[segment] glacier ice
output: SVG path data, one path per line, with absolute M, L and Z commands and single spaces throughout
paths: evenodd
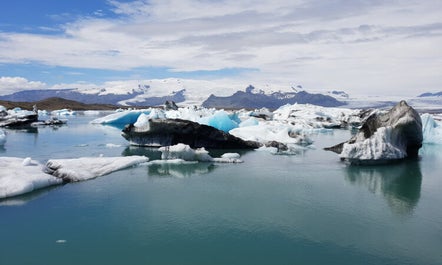
M 233 129 L 238 127 L 238 122 L 234 120 L 237 120 L 237 116 L 231 115 L 229 115 L 226 111 L 220 110 L 221 111 L 217 111 L 212 115 L 208 117 L 202 118 L 201 118 L 199 123 L 200 123 L 214 127 L 225 132 L 228 132 Z
M 98 118 L 91 121 L 92 124 L 102 124 L 113 125 L 119 127 L 123 127 L 127 124 L 135 123 L 140 115 L 143 114 L 150 114 L 151 110 L 147 109 L 143 110 L 128 110 L 116 112 L 111 114 L 104 117 Z
M 442 144 L 442 123 L 439 119 L 439 121 L 435 120 L 433 115 L 426 113 L 421 115 L 422 123 L 423 139 L 423 143 L 430 144 Z

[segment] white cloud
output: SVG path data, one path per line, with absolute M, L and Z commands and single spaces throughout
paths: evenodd
M 213 70 L 225 68 L 251 68 L 260 70 L 239 77 L 251 82 L 301 83 L 308 87 L 346 89 L 360 93 L 416 93 L 416 89 L 441 90 L 440 73 L 442 63 L 438 58 L 442 58 L 442 2 L 436 0 L 416 1 L 412 0 L 398 1 L 351 1 L 341 0 L 331 1 L 311 0 L 287 1 L 281 0 L 275 1 L 227 0 L 221 1 L 199 0 L 165 0 L 141 1 L 129 2 L 109 1 L 114 12 L 121 17 L 112 19 L 100 17 L 79 19 L 73 23 L 63 25 L 63 35 L 47 35 L 0 32 L 0 63 L 38 62 L 49 65 L 85 68 L 128 70 L 138 67 L 167 67 L 177 71 Z
M 0 76 L 0 95 L 4 95 L 12 93 L 21 90 L 41 89 L 46 87 L 46 84 L 42 82 L 38 81 L 30 81 L 25 78 L 21 77 L 6 77 L 2 76 L 1 78 Z

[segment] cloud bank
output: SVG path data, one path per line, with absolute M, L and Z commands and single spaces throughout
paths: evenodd
M 48 34 L 0 32 L 0 63 L 7 64 L 38 63 L 46 65 L 79 68 L 126 70 L 143 67 L 165 67 L 176 72 L 209 71 L 230 68 L 243 69 L 257 69 L 257 71 L 246 71 L 231 79 L 240 79 L 249 82 L 289 84 L 302 83 L 304 87 L 319 88 L 339 88 L 358 93 L 416 94 L 421 91 L 442 89 L 440 74 L 442 67 L 442 2 L 437 0 L 415 1 L 345 0 L 323 1 L 318 0 L 272 1 L 227 0 L 223 1 L 198 0 L 163 0 L 141 1 L 127 2 L 109 1 L 109 9 L 117 16 L 110 18 L 100 16 L 80 18 L 71 23 L 60 25 L 61 34 Z
M 25 78 L 21 77 L 0 77 L 0 94 L 3 95 L 12 93 L 17 91 L 24 90 L 41 89 L 46 87 L 47 86 L 45 83 L 38 81 L 30 81 Z

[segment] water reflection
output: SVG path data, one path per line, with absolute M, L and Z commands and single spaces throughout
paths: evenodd
M 373 193 L 383 195 L 394 213 L 401 215 L 407 215 L 411 214 L 418 203 L 420 196 L 422 180 L 422 176 L 419 161 L 404 161 L 404 162 L 392 165 L 375 167 L 369 166 L 351 166 L 347 167 L 346 176 L 346 180 L 353 184 L 365 186 Z
M 128 146 L 122 151 L 122 156 L 134 156 L 132 155 L 144 156 L 149 157 L 150 160 L 160 160 L 162 152 L 157 149 L 159 148 L 148 147 L 132 146 Z
M 0 199 L 0 206 L 20 206 L 24 205 L 30 201 L 31 201 L 46 195 L 53 190 L 60 188 L 60 187 L 64 185 L 53 185 L 55 186 L 51 186 L 36 190 L 29 193 L 26 193 L 22 195 Z
M 169 163 L 153 164 L 148 165 L 148 171 L 149 177 L 172 177 L 183 178 L 190 177 L 194 175 L 198 175 L 207 174 L 211 172 L 215 169 L 215 165 L 213 163 L 201 162 L 194 162 L 196 163 L 173 164 Z

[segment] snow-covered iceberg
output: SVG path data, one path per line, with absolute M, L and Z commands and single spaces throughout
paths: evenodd
M 62 179 L 53 176 L 45 173 L 42 171 L 43 165 L 29 158 L 5 157 L 0 157 L 0 198 L 10 197 L 30 192 L 45 187 L 62 183 Z
M 70 159 L 52 159 L 47 162 L 44 171 L 49 174 L 68 182 L 74 182 L 87 180 L 108 174 L 112 172 L 145 162 L 149 160 L 146 156 L 128 156 L 126 157 L 86 157 Z
M 389 111 L 385 113 L 375 112 L 366 120 L 357 134 L 348 141 L 326 149 L 340 154 L 341 159 L 354 164 L 377 163 L 383 163 L 400 159 L 417 157 L 419 148 L 422 146 L 423 138 L 421 118 L 417 112 L 404 101 L 401 101 Z

